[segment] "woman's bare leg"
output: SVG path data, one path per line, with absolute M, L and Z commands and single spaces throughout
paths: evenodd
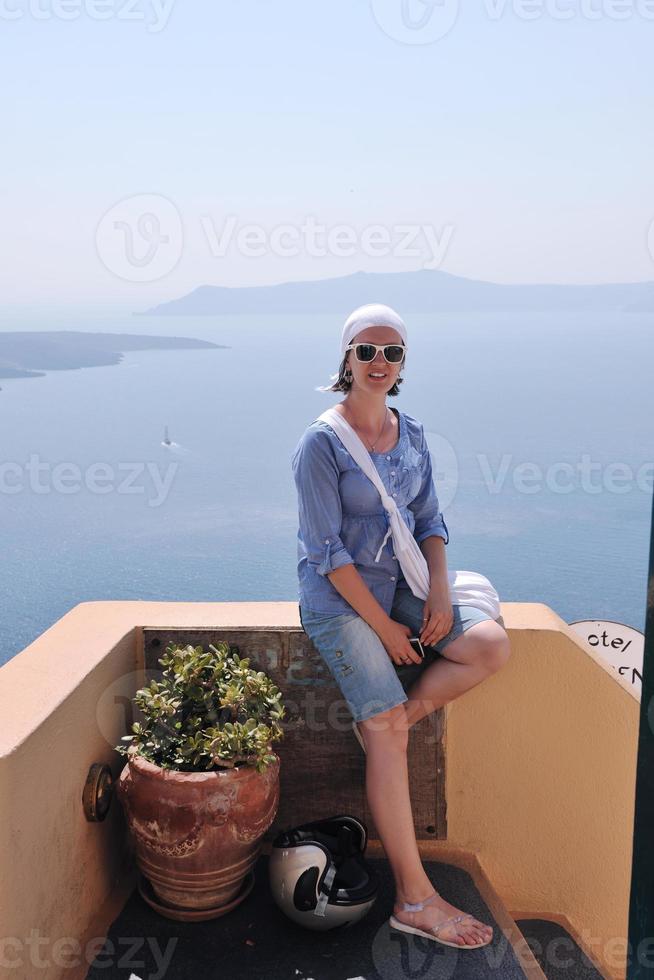
M 449 916 L 465 913 L 440 897 L 419 913 L 402 913 L 400 902 L 418 903 L 434 893 L 434 888 L 422 865 L 416 838 L 410 799 L 407 760 L 408 724 L 405 703 L 358 723 L 366 746 L 366 790 L 368 802 L 381 840 L 393 872 L 396 888 L 396 901 L 394 913 L 400 920 L 424 929 L 436 926 Z M 487 940 L 492 933 L 492 929 L 474 918 L 469 918 L 458 924 L 449 923 L 440 934 L 443 939 L 463 945 L 474 945 Z
M 408 700 L 404 705 L 410 726 L 472 688 L 504 665 L 510 654 L 510 643 L 505 631 L 496 621 L 488 620 L 474 625 L 446 646 L 444 655 L 424 670 L 419 678 L 407 691 Z

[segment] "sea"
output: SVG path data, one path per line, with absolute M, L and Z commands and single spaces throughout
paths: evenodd
M 297 501 L 290 457 L 306 426 L 343 395 L 316 390 L 329 383 L 339 364 L 341 319 L 333 316 L 145 316 L 78 314 L 3 317 L 0 330 L 81 330 L 200 338 L 227 345 L 227 349 L 129 352 L 116 366 L 51 371 L 41 378 L 0 380 L 0 518 L 2 530 L 0 664 L 8 661 L 77 604 L 92 600 L 297 602 Z M 387 402 L 420 420 L 426 429 L 437 491 L 450 535 L 446 551 L 449 568 L 479 571 L 493 581 L 502 601 L 546 604 L 568 623 L 590 619 L 612 620 L 644 631 L 652 517 L 652 475 L 654 456 L 654 316 L 642 314 L 444 314 L 407 317 L 409 348 L 401 393 Z M 167 425 L 171 446 L 162 445 Z

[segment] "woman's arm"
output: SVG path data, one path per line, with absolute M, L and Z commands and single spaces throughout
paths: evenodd
M 300 530 L 307 554 L 307 561 L 315 567 L 318 574 L 326 576 L 339 593 L 380 636 L 386 632 L 391 619 L 372 593 L 355 567 L 354 560 L 345 547 L 340 536 L 342 512 L 339 490 L 339 473 L 335 458 L 325 434 L 314 433 L 306 435 L 293 456 L 293 470 L 298 494 Z
M 425 538 L 421 541 L 419 546 L 424 555 L 428 565 L 430 582 L 430 591 L 435 590 L 449 590 L 447 562 L 445 548 L 445 542 L 443 537 L 433 535 Z
M 341 595 L 372 628 L 381 638 L 385 635 L 392 620 L 374 596 L 364 581 L 354 564 L 342 566 L 328 575 L 330 581 Z
M 379 636 L 389 656 L 396 664 L 410 661 L 419 662 L 419 656 L 408 643 L 410 628 L 392 620 L 370 590 L 355 566 L 354 560 L 340 537 L 342 509 L 339 491 L 339 472 L 334 455 L 325 437 L 319 433 L 310 433 L 301 442 L 292 458 L 293 470 L 298 493 L 300 531 L 307 554 L 307 562 L 314 565 L 317 573 L 327 577 L 336 590 Z
M 421 541 L 420 547 L 428 563 L 430 583 L 429 591 L 424 606 L 424 612 L 427 617 L 420 634 L 421 642 L 428 645 L 436 643 L 451 630 L 453 623 L 453 612 L 450 595 L 445 552 L 445 540 L 439 536 L 429 536 Z
M 409 505 L 414 514 L 415 520 L 414 536 L 427 562 L 430 582 L 428 595 L 425 601 L 424 611 L 428 618 L 420 635 L 421 643 L 434 644 L 451 630 L 453 622 L 453 612 L 451 603 L 445 547 L 449 542 L 449 533 L 441 512 L 433 478 L 430 452 L 424 434 L 424 427 L 421 432 L 422 472 L 423 480 L 419 493 Z
M 389 656 L 397 666 L 411 661 L 420 663 L 420 657 L 412 648 L 408 639 L 412 632 L 409 627 L 392 619 L 379 604 L 368 588 L 354 565 L 345 565 L 329 574 L 329 579 L 337 590 L 356 611 L 371 627 L 379 637 Z

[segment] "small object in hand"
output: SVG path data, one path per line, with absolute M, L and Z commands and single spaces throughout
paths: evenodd
M 414 637 L 409 637 L 409 641 L 414 651 L 418 653 L 423 660 L 424 658 L 424 650 L 418 636 Z

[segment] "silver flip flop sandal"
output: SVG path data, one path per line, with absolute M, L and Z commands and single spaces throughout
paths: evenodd
M 392 914 L 389 919 L 389 924 L 395 929 L 420 936 L 458 949 L 476 949 L 492 943 L 492 937 L 485 942 L 474 944 L 453 942 L 440 938 L 438 934 L 447 924 L 452 922 L 457 923 L 469 918 L 474 919 L 473 914 L 463 914 L 449 917 L 438 925 L 429 930 L 421 929 L 402 922 Z M 413 904 L 409 903 L 402 903 L 402 912 L 415 912 L 420 911 L 435 898 L 440 894 L 436 891 L 422 902 Z
M 366 750 L 365 743 L 358 727 L 358 723 L 356 721 L 352 721 L 352 727 L 353 731 L 361 747 L 365 754 Z

